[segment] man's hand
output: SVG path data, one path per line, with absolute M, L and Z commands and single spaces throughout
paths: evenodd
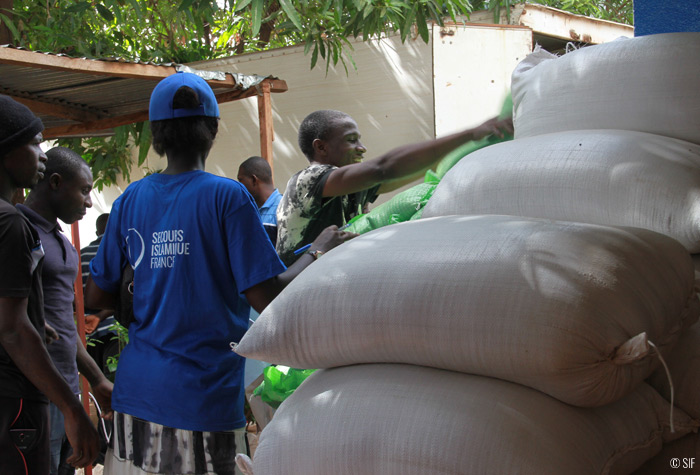
M 490 135 L 495 135 L 500 138 L 503 138 L 507 134 L 513 134 L 514 130 L 512 116 L 505 119 L 499 119 L 496 117 L 485 122 L 473 129 L 474 141 Z
M 74 467 L 79 468 L 88 466 L 95 460 L 99 451 L 99 441 L 98 434 L 84 410 L 79 404 L 77 404 L 64 412 L 66 435 L 74 452 L 66 461 Z
M 47 323 L 45 323 L 45 341 L 47 345 L 51 344 L 54 341 L 59 340 L 59 336 L 56 330 Z
M 310 251 L 317 251 L 327 252 L 346 241 L 358 236 L 358 234 L 339 230 L 337 226 L 333 225 L 324 229 L 313 242 L 310 247 Z
M 94 332 L 97 328 L 100 322 L 100 320 L 97 316 L 93 314 L 88 314 L 90 315 L 85 315 L 85 332 L 86 334 L 90 334 Z
M 94 395 L 100 407 L 101 415 L 102 418 L 108 420 L 112 420 L 113 416 L 113 411 L 111 407 L 111 398 L 114 384 L 105 378 L 96 385 L 91 385 L 93 395 Z

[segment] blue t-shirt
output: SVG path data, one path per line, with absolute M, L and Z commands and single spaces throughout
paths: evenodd
M 276 188 L 266 200 L 264 204 L 259 208 L 261 219 L 264 225 L 270 224 L 276 226 L 277 224 L 277 209 L 281 199 L 282 199 L 282 196 Z
M 274 247 L 276 243 L 278 229 L 277 226 L 277 217 L 276 215 L 278 206 L 282 196 L 276 188 L 259 209 L 260 216 L 265 230 L 266 230 L 271 241 Z
M 93 281 L 104 291 L 117 293 L 122 271 L 127 262 L 134 267 L 134 320 L 129 329 L 129 343 L 121 353 L 111 405 L 117 411 L 170 427 L 200 431 L 231 430 L 245 426 L 243 377 L 244 359 L 232 351 L 230 343 L 239 341 L 248 327 L 249 306 L 242 295 L 243 291 L 284 271 L 284 267 L 263 230 L 257 208 L 244 187 L 237 182 L 201 171 L 195 171 L 174 175 L 154 174 L 130 185 L 113 205 L 105 234 L 97 254 L 90 266 Z

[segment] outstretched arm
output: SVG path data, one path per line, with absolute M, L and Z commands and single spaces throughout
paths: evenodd
M 470 141 L 480 139 L 493 134 L 501 137 L 506 133 L 513 133 L 512 118 L 503 119 L 493 118 L 474 128 L 467 129 L 438 139 L 398 147 L 377 158 L 360 163 L 347 165 L 334 170 L 329 176 L 324 186 L 323 197 L 344 195 L 368 189 L 380 183 L 380 193 L 390 191 L 408 183 L 419 176 L 453 150 L 459 146 Z
M 298 274 L 315 261 L 315 259 L 312 255 L 305 253 L 296 260 L 286 271 L 279 275 L 258 284 L 244 291 L 246 298 L 252 307 L 261 314 L 264 309 Z M 357 234 L 339 230 L 337 226 L 333 225 L 328 227 L 321 232 L 311 245 L 308 252 L 320 251 L 324 253 L 344 242 L 357 236 Z
M 98 435 L 77 397 L 72 392 L 70 388 L 55 368 L 46 350 L 40 335 L 32 325 L 26 313 L 28 298 L 0 297 L 0 343 L 22 373 L 61 410 L 65 418 L 66 433 L 73 449 L 73 454 L 67 461 L 73 466 L 84 467 L 93 462 L 98 454 Z

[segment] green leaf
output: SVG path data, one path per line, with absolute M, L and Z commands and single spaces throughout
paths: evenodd
M 138 166 L 142 166 L 146 158 L 151 145 L 151 131 L 149 123 L 141 123 L 143 124 L 139 139 L 139 147 Z
M 414 22 L 417 8 L 417 5 L 414 5 L 408 13 L 406 17 L 405 22 L 401 30 L 401 38 L 402 42 L 405 40 Z
M 5 25 L 11 32 L 16 41 L 20 38 L 20 34 L 13 23 L 12 22 L 7 16 L 1 13 L 0 14 L 0 18 Z
M 239 2 L 236 2 L 234 10 L 234 12 L 238 12 L 244 9 L 250 4 L 252 0 L 243 0 Z
M 136 14 L 139 22 L 143 22 L 143 17 L 141 8 L 137 0 L 128 0 L 133 10 Z
M 182 0 L 178 8 L 179 11 L 183 11 L 188 10 L 195 0 Z
M 110 10 L 100 3 L 96 3 L 95 7 L 100 15 L 101 16 L 110 23 L 114 21 L 114 17 Z
M 318 58 L 318 43 L 316 43 L 312 55 L 311 60 L 311 64 L 310 69 L 313 69 L 315 66 L 317 62 Z
M 419 33 L 424 42 L 427 43 L 429 42 L 430 36 L 426 20 L 420 7 L 416 12 L 416 21 Z
M 297 28 L 300 31 L 304 30 L 298 13 L 292 4 L 290 0 L 279 0 L 281 6 L 283 10 L 287 15 L 288 17 Z
M 259 34 L 262 20 L 262 15 L 264 7 L 264 0 L 252 0 L 252 8 L 251 12 L 252 18 L 252 29 L 251 34 L 256 37 Z

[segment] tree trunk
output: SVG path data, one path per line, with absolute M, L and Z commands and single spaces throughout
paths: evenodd
M 0 22 L 0 45 L 9 44 L 14 44 L 14 43 L 11 31 L 8 29 L 4 22 Z M 12 12 L 13 8 L 13 0 L 0 0 L 0 12 L 6 16 L 11 20 L 13 20 L 13 16 Z

